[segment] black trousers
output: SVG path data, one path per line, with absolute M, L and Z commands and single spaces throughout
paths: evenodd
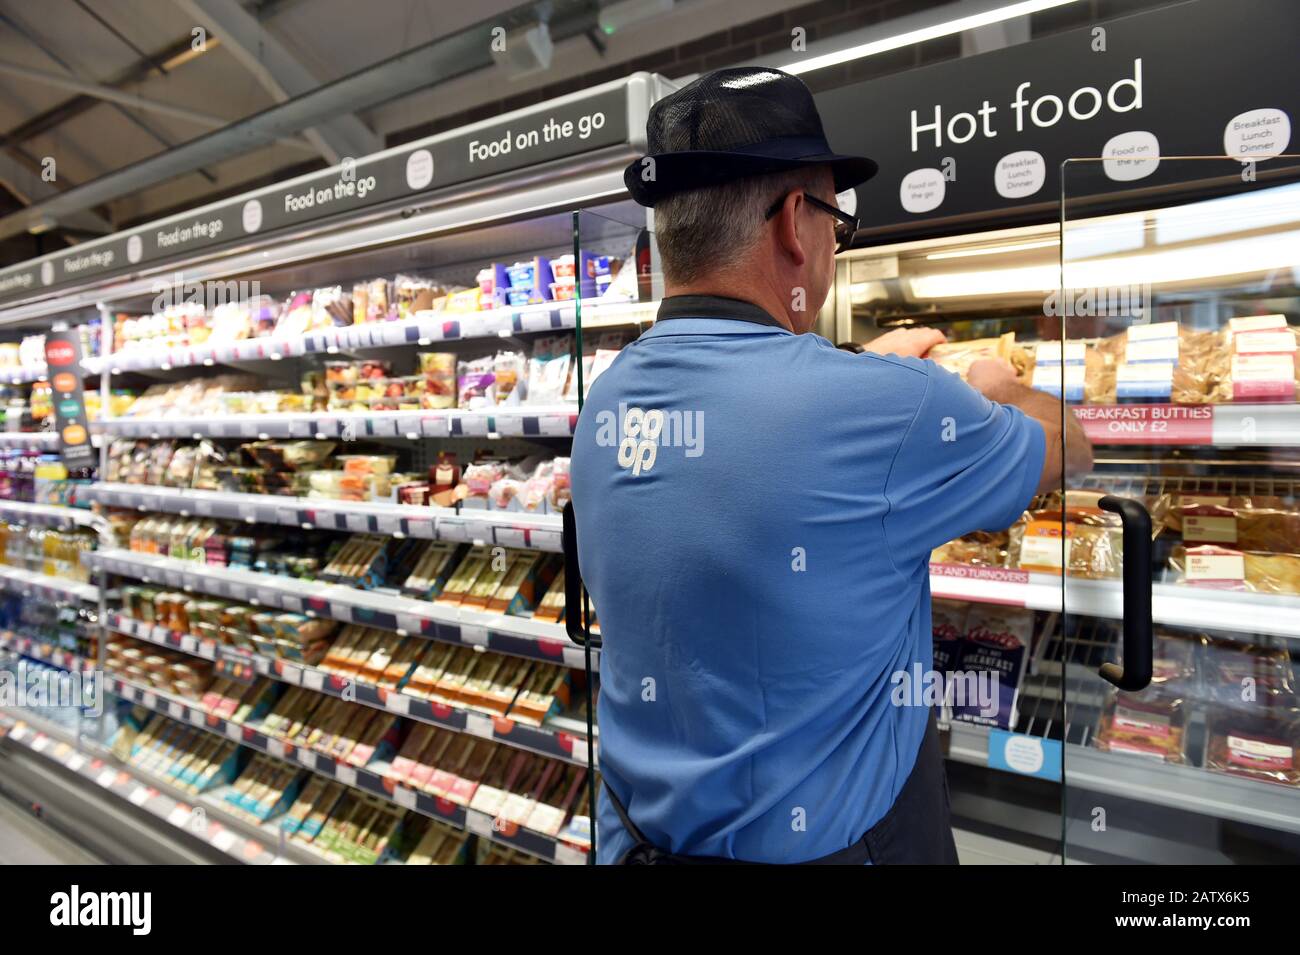
M 884 817 L 866 833 L 861 841 L 866 847 L 866 861 L 876 864 L 958 864 L 958 859 L 951 828 L 949 791 L 936 722 L 933 711 L 914 766 L 894 804 Z
M 890 810 L 853 845 L 824 857 L 803 863 L 809 865 L 958 864 L 958 859 L 950 821 L 950 800 L 935 715 L 931 712 L 926 732 L 911 773 Z M 630 819 L 618 797 L 606 786 L 606 792 L 624 827 L 636 842 L 618 863 L 630 865 L 723 865 L 746 864 L 743 860 L 670 854 L 651 845 Z

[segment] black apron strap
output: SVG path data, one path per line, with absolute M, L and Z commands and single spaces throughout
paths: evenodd
M 951 829 L 948 789 L 935 717 L 931 711 L 927 729 L 913 768 L 902 790 L 886 815 L 861 838 L 846 848 L 800 865 L 920 864 L 957 864 L 957 855 Z M 632 821 L 624 805 L 609 785 L 605 783 L 604 790 L 624 829 L 635 842 L 619 861 L 619 865 L 714 865 L 759 864 L 718 857 L 680 855 L 667 852 L 653 845 Z

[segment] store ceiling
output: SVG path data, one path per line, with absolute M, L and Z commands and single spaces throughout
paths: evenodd
M 478 0 L 474 4 L 423 0 L 379 0 L 361 5 L 344 0 L 131 0 L 0 0 L 0 182 L 10 193 L 0 201 L 0 238 L 45 230 L 44 249 L 175 210 L 401 140 L 403 129 L 424 125 L 537 82 L 538 77 L 515 79 L 491 60 L 457 80 L 421 90 L 392 90 L 393 96 L 315 130 L 298 132 L 277 142 L 204 163 L 169 180 L 123 181 L 121 194 L 78 212 L 5 223 L 6 214 L 118 171 L 272 107 L 306 88 L 327 84 L 487 20 L 508 28 L 536 21 L 536 5 L 519 6 L 516 0 Z M 555 49 L 547 83 L 583 75 L 700 36 L 699 29 L 746 22 L 790 5 L 773 0 L 737 4 L 718 0 L 677 0 L 673 12 L 600 40 L 604 54 L 581 31 L 596 24 L 599 0 L 549 0 Z M 43 251 L 27 242 L 17 254 L 0 253 L 7 262 Z

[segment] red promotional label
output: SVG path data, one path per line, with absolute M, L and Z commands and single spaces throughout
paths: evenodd
M 1208 445 L 1212 443 L 1213 408 L 1207 405 L 1195 406 L 1167 404 L 1074 406 L 1072 410 L 1080 421 L 1087 436 L 1093 443 L 1104 444 L 1175 445 Z
M 76 351 L 72 344 L 66 341 L 53 340 L 47 342 L 46 353 L 46 360 L 50 367 L 63 367 L 73 363 L 76 356 Z

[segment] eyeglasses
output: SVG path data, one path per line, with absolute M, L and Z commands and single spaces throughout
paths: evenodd
M 802 197 L 814 207 L 830 214 L 837 220 L 834 229 L 837 245 L 835 250 L 837 254 L 846 250 L 850 245 L 859 226 L 859 218 L 851 215 L 830 204 L 816 198 L 805 190 Z M 765 220 L 769 220 L 779 212 L 787 197 L 782 195 L 766 213 Z

